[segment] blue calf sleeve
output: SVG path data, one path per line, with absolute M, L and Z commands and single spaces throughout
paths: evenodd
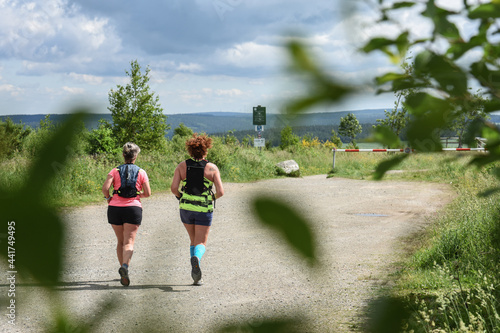
M 206 250 L 205 246 L 202 244 L 198 244 L 200 245 L 196 245 L 194 249 L 194 255 L 200 259 L 200 261 L 202 257 Z

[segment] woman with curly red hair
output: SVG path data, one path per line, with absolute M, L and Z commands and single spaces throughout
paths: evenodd
M 223 196 L 224 192 L 219 170 L 216 165 L 207 161 L 206 158 L 208 151 L 212 146 L 212 139 L 203 134 L 199 136 L 196 132 L 191 138 L 186 141 L 186 147 L 191 158 L 182 162 L 176 167 L 171 187 L 171 191 L 179 201 L 180 217 L 188 233 L 190 240 L 190 253 L 192 270 L 191 274 L 195 285 L 201 284 L 202 273 L 200 267 L 200 261 L 204 253 L 205 253 L 209 230 L 212 223 L 213 212 L 213 208 L 215 200 Z M 211 190 L 215 187 L 215 193 Z

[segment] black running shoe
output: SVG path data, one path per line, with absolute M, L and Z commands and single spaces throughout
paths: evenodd
M 202 274 L 199 263 L 199 258 L 195 256 L 192 256 L 191 259 L 192 270 L 191 274 L 194 281 L 193 285 L 194 284 L 198 284 L 201 280 L 202 276 Z
M 119 271 L 118 271 L 121 277 L 120 282 L 123 286 L 129 286 L 130 282 L 130 280 L 128 274 L 128 269 L 123 266 L 119 268 Z

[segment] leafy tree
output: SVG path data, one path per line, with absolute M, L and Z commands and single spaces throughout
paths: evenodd
M 289 147 L 297 146 L 300 142 L 300 138 L 296 135 L 294 134 L 291 126 L 287 125 L 281 132 L 281 140 L 280 147 L 281 149 L 285 149 Z
M 110 106 L 108 108 L 111 112 L 113 119 L 113 126 L 112 128 L 115 139 L 119 145 L 129 141 L 134 142 L 144 149 L 157 149 L 163 145 L 165 133 L 170 127 L 166 124 L 166 118 L 160 105 L 158 96 L 151 92 L 148 83 L 150 79 L 149 75 L 150 69 L 146 68 L 145 73 L 141 73 L 141 68 L 137 60 L 131 61 L 131 70 L 126 72 L 130 79 L 130 83 L 124 86 L 118 85 L 116 90 L 111 89 L 108 95 Z
M 24 128 L 24 125 L 21 123 L 17 124 L 13 122 L 9 117 L 4 121 L 0 120 L 0 159 L 5 157 L 9 157 L 16 151 L 21 149 L 24 140 L 31 132 L 31 128 Z
M 350 139 L 350 143 L 354 146 L 356 146 L 355 141 L 355 137 L 362 132 L 362 127 L 356 117 L 353 113 L 350 113 L 344 117 L 341 118 L 340 123 L 338 130 L 340 135 L 348 137 Z
M 109 122 L 100 118 L 98 128 L 90 131 L 87 138 L 88 142 L 87 153 L 94 155 L 95 154 L 110 154 L 119 152 L 119 146 L 116 141 L 113 135 L 112 126 Z

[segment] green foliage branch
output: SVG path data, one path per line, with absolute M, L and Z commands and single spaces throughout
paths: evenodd
M 500 6 L 499 1 L 483 2 L 463 2 L 460 9 L 452 10 L 440 6 L 433 0 L 419 2 L 379 0 L 380 19 L 375 25 L 399 27 L 400 10 L 419 11 L 412 14 L 427 18 L 432 25 L 432 31 L 428 37 L 421 38 L 413 31 L 403 28 L 395 38 L 385 37 L 373 37 L 360 50 L 365 53 L 380 52 L 396 65 L 406 58 L 409 51 L 415 52 L 411 72 L 398 70 L 384 74 L 374 79 L 379 93 L 391 93 L 401 97 L 407 90 L 413 93 L 404 96 L 403 106 L 407 109 L 409 117 L 406 127 L 406 134 L 410 146 L 420 152 L 441 152 L 443 147 L 440 138 L 442 132 L 448 129 L 462 127 L 465 144 L 473 145 L 475 136 L 487 138 L 487 154 L 477 154 L 468 165 L 487 168 L 500 179 L 500 129 L 488 121 L 486 114 L 500 110 L 500 47 L 495 38 L 499 32 Z M 339 101 L 355 88 L 334 78 L 318 78 L 316 66 L 307 66 L 312 60 L 305 47 L 295 41 L 288 44 L 295 68 L 301 68 L 305 77 L 326 89 L 333 84 L 346 88 L 336 96 Z M 401 332 L 401 320 L 408 316 L 400 311 L 390 311 L 391 315 L 386 318 L 382 315 L 376 316 L 383 322 L 371 324 L 371 332 Z M 387 146 L 399 145 L 399 136 L 390 126 L 377 126 L 374 133 L 375 140 Z M 374 179 L 382 179 L 387 171 L 409 160 L 412 154 L 398 155 L 379 163 L 374 174 Z M 463 326 L 472 325 L 472 316 L 462 316 L 459 310 L 452 315 L 457 317 L 453 332 Z M 464 32 L 457 27 L 457 18 L 476 27 Z M 485 331 L 495 331 L 499 329 L 497 321 L 490 317 Z M 297 103 L 290 109 L 295 112 L 310 107 L 313 103 Z M 329 101 L 327 95 L 320 96 L 312 94 L 315 104 Z M 480 103 L 472 91 L 474 85 L 481 88 Z M 488 195 L 500 189 L 496 187 L 483 193 Z M 477 57 L 468 57 L 479 50 L 483 52 Z M 465 294 L 461 301 L 466 303 L 463 309 L 468 310 Z M 497 312 L 500 307 L 498 302 L 493 302 Z M 458 262 L 461 254 L 455 251 Z M 497 277 L 499 272 L 488 272 Z M 386 304 L 394 299 L 390 297 Z
M 150 70 L 148 66 L 143 74 L 141 71 L 141 67 L 137 60 L 131 61 L 131 70 L 125 72 L 131 81 L 124 86 L 118 85 L 116 89 L 111 89 L 108 95 L 110 105 L 108 108 L 111 112 L 113 119 L 113 134 L 119 146 L 129 141 L 134 142 L 144 149 L 159 149 L 164 145 L 165 137 L 165 132 L 170 128 L 166 122 L 166 118 L 160 105 L 158 96 L 151 92 L 148 84 L 150 79 Z

